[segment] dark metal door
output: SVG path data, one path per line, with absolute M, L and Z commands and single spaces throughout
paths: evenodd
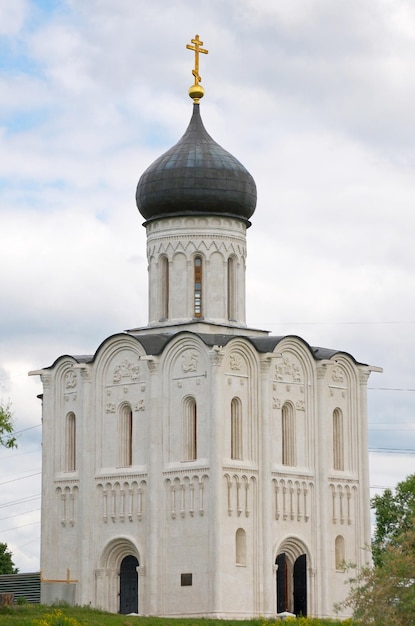
M 293 576 L 294 580 L 294 613 L 298 616 L 307 616 L 307 566 L 306 553 L 297 558 L 294 564 Z
M 139 564 L 137 558 L 131 555 L 126 557 L 121 561 L 120 574 L 120 608 L 119 612 L 122 614 L 138 613 L 138 578 L 137 567 Z
M 286 557 L 285 553 L 283 553 L 278 555 L 276 560 L 277 570 L 276 576 L 277 594 L 277 614 L 288 610 L 287 593 L 287 568 Z

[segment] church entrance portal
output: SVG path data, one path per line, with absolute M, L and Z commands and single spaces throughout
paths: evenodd
M 136 557 L 130 555 L 124 557 L 121 563 L 120 570 L 120 605 L 119 610 L 120 614 L 138 613 L 138 577 L 137 568 L 139 564 Z
M 306 554 L 302 554 L 292 563 L 285 553 L 280 553 L 277 557 L 275 562 L 277 567 L 276 574 L 277 600 L 277 613 L 288 611 L 297 615 L 307 616 L 307 559 Z

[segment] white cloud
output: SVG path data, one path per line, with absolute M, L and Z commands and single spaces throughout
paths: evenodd
M 10 0 L 0 0 L 0 36 L 12 37 L 18 34 L 22 27 L 27 16 L 28 10 L 28 2 L 25 0 L 13 0 L 11 3 Z

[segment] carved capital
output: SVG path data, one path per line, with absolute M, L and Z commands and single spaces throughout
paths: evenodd
M 224 356 L 224 352 L 218 346 L 214 346 L 209 352 L 209 357 L 212 365 L 215 366 L 220 366 L 222 363 Z
M 317 379 L 321 380 L 324 379 L 327 373 L 327 368 L 326 364 L 320 364 L 316 366 Z
M 91 382 L 92 378 L 92 367 L 88 365 L 85 365 L 80 368 L 80 374 L 83 381 L 84 382 Z
M 366 369 L 359 369 L 359 381 L 361 385 L 366 385 L 370 376 L 370 371 Z
M 269 355 L 265 355 L 260 358 L 260 370 L 261 374 L 267 374 L 269 373 L 272 361 L 272 357 Z
M 42 384 L 45 389 L 49 389 L 51 386 L 52 381 L 52 377 L 51 373 L 47 372 L 48 373 L 41 373 L 40 376 Z

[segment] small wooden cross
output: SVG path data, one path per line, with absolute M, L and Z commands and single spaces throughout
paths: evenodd
M 195 81 L 194 85 L 198 86 L 202 79 L 199 73 L 199 53 L 208 54 L 208 50 L 202 48 L 203 44 L 203 41 L 200 41 L 198 33 L 195 38 L 190 41 L 194 45 L 186 44 L 186 48 L 195 51 L 195 67 L 192 71 Z

